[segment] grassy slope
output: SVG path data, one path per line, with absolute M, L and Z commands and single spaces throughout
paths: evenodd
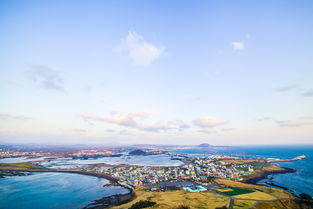
M 193 193 L 187 192 L 182 190 L 161 192 L 155 192 L 149 191 L 143 188 L 140 188 L 135 190 L 136 198 L 130 202 L 119 206 L 112 207 L 112 209 L 124 209 L 128 208 L 133 204 L 141 200 L 149 200 L 153 201 L 158 204 L 149 208 L 172 208 L 175 206 L 182 204 L 190 206 L 193 209 L 197 208 L 200 209 L 202 208 L 215 209 L 216 207 L 220 207 L 224 205 L 228 206 L 230 199 L 229 197 L 209 192 Z M 238 195 L 233 196 L 234 200 L 234 209 L 243 209 L 252 207 L 256 204 L 255 209 L 275 208 L 279 209 L 283 207 L 281 202 L 287 202 L 283 204 L 288 205 L 287 209 L 288 208 L 293 208 L 297 209 L 299 205 L 295 200 L 295 197 L 289 193 L 278 189 L 255 185 L 247 184 L 226 179 L 216 179 L 216 182 L 220 184 L 224 184 L 230 187 L 234 187 L 239 188 L 253 190 L 254 192 Z M 257 200 L 264 200 L 267 202 L 259 203 L 257 204 Z
M 226 179 L 216 179 L 216 182 L 220 184 L 224 184 L 228 186 L 241 188 L 258 190 L 259 191 L 265 193 L 274 197 L 275 198 L 289 198 L 294 199 L 294 196 L 287 192 L 279 189 L 267 187 L 243 183 L 230 180 Z M 255 194 L 251 193 L 250 194 L 252 198 L 251 199 L 255 198 L 252 196 Z M 249 196 L 249 194 L 245 194 L 248 196 Z
M 141 200 L 148 200 L 153 201 L 157 203 L 156 205 L 148 208 L 172 208 L 178 205 L 184 204 L 190 206 L 191 209 L 214 209 L 221 206 L 228 205 L 230 199 L 221 195 L 207 192 L 199 193 L 192 193 L 181 190 L 161 192 L 154 192 L 148 191 L 143 188 L 139 188 L 135 190 L 136 198 L 130 202 L 122 205 L 118 206 L 111 207 L 111 209 L 126 209 L 135 203 Z
M 234 200 L 234 205 L 233 209 L 247 209 L 253 206 L 253 205 L 257 203 L 257 201 L 251 200 Z
M 264 202 L 256 204 L 255 207 L 250 208 L 253 209 L 311 209 L 313 208 L 313 204 L 312 202 L 310 203 L 306 201 L 301 200 L 285 199 L 284 200 L 280 200 Z
M 22 168 L 36 168 L 39 166 L 36 166 L 30 163 L 24 162 L 26 163 L 0 163 L 0 167 L 3 169 L 7 168 L 8 169 L 13 168 L 11 169 L 17 168 L 15 169 Z

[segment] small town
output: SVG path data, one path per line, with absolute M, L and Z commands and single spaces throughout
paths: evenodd
M 249 174 L 253 172 L 254 170 L 253 166 L 248 164 L 240 165 L 235 165 L 227 164 L 221 160 L 222 156 L 217 155 L 210 157 L 196 157 L 188 158 L 189 163 L 185 164 L 181 166 L 169 167 L 159 167 L 143 166 L 121 165 L 116 166 L 112 167 L 104 166 L 96 166 L 85 169 L 92 172 L 100 173 L 104 173 L 122 180 L 133 186 L 143 185 L 152 183 L 157 184 L 161 182 L 166 182 L 189 181 L 196 182 L 200 184 L 206 185 L 211 178 L 230 178 L 236 180 L 241 180 L 241 177 Z M 222 157 L 226 159 L 227 155 Z M 264 164 L 265 167 L 268 164 Z M 228 159 L 230 158 L 228 155 Z

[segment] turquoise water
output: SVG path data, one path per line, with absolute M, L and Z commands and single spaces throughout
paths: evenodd
M 20 157 L 16 157 L 14 158 L 0 158 L 0 163 L 12 163 L 23 162 L 32 161 L 41 160 L 45 159 L 45 157 L 33 158 Z
M 286 167 L 298 169 L 296 173 L 280 174 L 271 175 L 272 179 L 268 179 L 259 181 L 258 183 L 263 184 L 267 182 L 271 182 L 277 185 L 287 187 L 292 192 L 296 194 L 305 193 L 313 196 L 313 145 L 306 145 L 304 146 L 252 146 L 230 147 L 213 147 L 206 149 L 197 149 L 175 150 L 171 150 L 176 153 L 193 154 L 217 154 L 234 155 L 250 157 L 267 158 L 279 158 L 283 159 L 292 158 L 302 155 L 306 155 L 308 158 L 298 161 L 276 163 L 281 166 Z
M 33 173 L 27 176 L 17 176 L 0 178 L 0 209 L 72 209 L 81 208 L 92 202 L 92 201 L 109 195 L 126 193 L 129 191 L 123 187 L 115 186 L 104 187 L 109 181 L 101 178 L 76 174 L 50 172 L 52 173 Z
M 89 158 L 91 159 L 81 159 L 63 158 L 59 158 L 54 160 L 42 162 L 40 162 L 41 165 L 45 167 L 57 169 L 55 168 L 75 168 L 88 166 L 88 164 L 93 164 L 104 163 L 113 165 L 122 164 L 126 164 L 144 166 L 178 166 L 183 164 L 181 161 L 177 160 L 171 160 L 171 156 L 167 155 L 147 155 L 139 156 L 141 155 L 132 156 L 124 155 L 120 157 L 104 157 L 95 159 Z

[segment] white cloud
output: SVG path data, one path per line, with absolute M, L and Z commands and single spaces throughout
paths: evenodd
M 140 123 L 142 124 L 137 124 L 137 127 L 136 128 L 140 130 L 146 131 L 153 132 L 165 131 L 170 129 L 172 128 L 160 122 L 158 123 L 152 124 Z
M 172 125 L 176 128 L 180 130 L 189 128 L 190 126 L 183 121 L 181 120 L 172 120 L 174 121 L 170 121 L 169 124 L 170 125 Z
M 243 50 L 245 47 L 245 43 L 243 42 L 233 42 L 231 43 L 232 45 L 234 50 Z
M 283 92 L 295 90 L 298 90 L 302 87 L 298 84 L 293 84 L 291 85 L 285 86 L 277 88 L 276 87 L 276 91 L 281 92 Z
M 301 95 L 307 97 L 312 97 L 313 95 L 313 90 L 312 90 L 305 92 Z
M 165 122 L 161 121 L 154 123 L 144 123 L 141 121 L 150 117 L 152 113 L 149 111 L 142 111 L 140 112 L 134 112 L 126 113 L 112 112 L 109 116 L 103 117 L 86 113 L 81 113 L 83 112 L 76 113 L 76 117 L 77 116 L 83 119 L 88 122 L 91 120 L 92 121 L 97 121 L 110 123 L 129 128 L 133 128 L 141 131 L 156 132 L 171 130 L 181 130 L 189 128 L 189 127 L 184 121 L 180 120 L 176 120 Z
M 206 118 L 200 118 L 193 121 L 194 125 L 202 128 L 212 128 L 223 125 L 227 123 L 226 121 L 222 121 L 217 119 L 205 117 Z
M 313 122 L 301 121 L 284 120 L 283 120 L 279 120 L 281 121 L 276 121 L 276 124 L 280 127 L 301 127 L 311 125 L 313 125 Z
M 103 117 L 86 113 L 78 112 L 76 115 L 86 120 L 101 121 L 115 124 L 128 127 L 136 127 L 137 125 L 136 118 L 144 119 L 149 117 L 151 114 L 151 112 L 147 111 L 143 111 L 141 112 L 132 112 L 125 114 L 120 113 L 116 112 L 112 112 L 109 116 Z
M 32 68 L 30 72 L 29 71 L 32 80 L 41 88 L 54 90 L 59 91 L 65 91 L 65 89 L 63 79 L 62 79 L 58 70 L 48 67 L 40 65 L 34 65 L 36 66 L 32 66 Z
M 146 41 L 145 39 L 136 32 L 134 31 L 128 31 L 128 33 L 127 37 L 123 40 L 118 48 L 122 51 L 126 51 L 134 63 L 138 65 L 148 65 L 160 57 L 164 52 L 164 48 L 162 47 L 158 47 L 155 45 Z
M 111 115 L 104 118 L 105 121 L 111 123 L 117 124 L 122 126 L 135 127 L 137 126 L 136 118 L 143 119 L 148 118 L 151 114 L 151 112 L 147 111 L 143 111 L 141 112 L 131 112 L 127 114 L 116 113 L 112 113 Z
M 32 118 L 26 116 L 20 115 L 13 115 L 4 113 L 0 113 L 0 119 L 9 119 L 24 120 L 28 120 Z
M 225 129 L 221 129 L 221 131 L 227 132 L 236 130 L 233 128 L 223 128 Z
M 24 87 L 25 85 L 25 84 L 17 80 L 5 79 L 6 82 L 10 84 L 14 85 L 18 87 Z
M 260 122 L 267 121 L 269 121 L 273 119 L 270 117 L 263 117 L 256 119 Z

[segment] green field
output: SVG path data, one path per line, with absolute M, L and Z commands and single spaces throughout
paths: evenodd
M 34 167 L 31 163 L 11 163 L 10 165 L 14 166 L 19 167 L 29 168 Z
M 248 171 L 248 168 L 246 167 L 236 167 L 236 170 Z
M 258 167 L 266 167 L 270 166 L 270 164 L 258 163 L 254 163 L 250 164 L 251 166 Z
M 246 194 L 251 193 L 256 191 L 247 189 L 233 187 L 227 187 L 233 191 L 226 190 L 228 191 L 220 191 L 222 190 L 218 191 L 222 194 L 229 196 L 234 196 L 244 194 Z

